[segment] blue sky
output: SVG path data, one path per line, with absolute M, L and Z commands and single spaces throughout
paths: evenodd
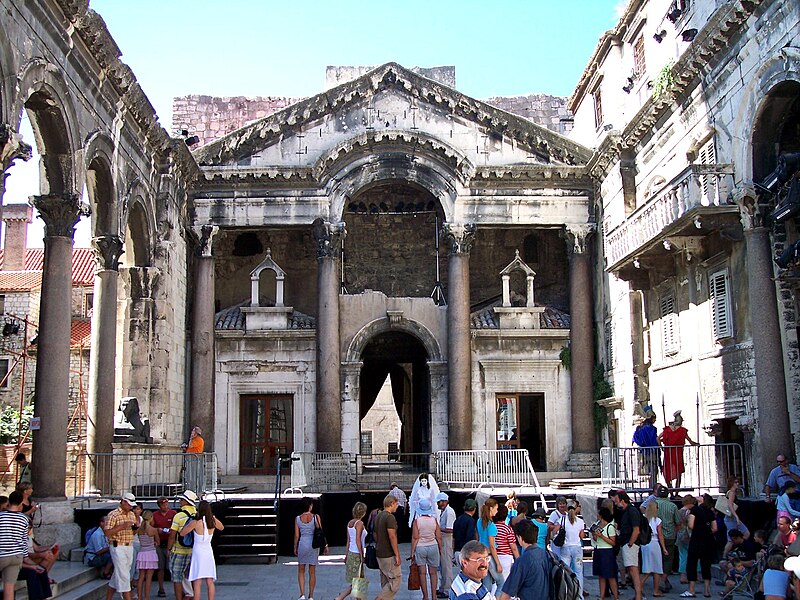
M 323 91 L 326 65 L 379 65 L 393 60 L 407 67 L 456 65 L 456 88 L 474 98 L 540 93 L 570 96 L 602 33 L 615 25 L 624 0 L 405 0 L 399 3 L 382 0 L 296 0 L 292 2 L 258 0 L 91 0 L 90 6 L 102 16 L 122 52 L 122 60 L 131 67 L 165 127 L 171 131 L 171 98 L 189 94 L 300 97 Z M 30 162 L 13 166 L 3 203 L 26 202 L 29 196 L 38 192 L 36 155 Z M 28 246 L 42 246 L 43 227 L 39 218 L 29 228 Z M 84 218 L 76 229 L 75 246 L 89 245 L 90 225 Z M 33 138 L 26 118 L 20 130 L 27 141 Z

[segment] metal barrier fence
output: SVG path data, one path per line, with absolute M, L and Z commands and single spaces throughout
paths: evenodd
M 512 487 L 525 486 L 539 487 L 538 479 L 530 463 L 528 451 L 524 449 L 506 449 L 498 450 L 441 451 L 436 454 L 437 478 L 451 486 L 456 485 L 472 486 L 487 485 Z
M 319 492 L 340 490 L 355 486 L 355 480 L 353 472 L 353 462 L 349 453 L 333 452 L 292 452 L 292 458 L 297 460 L 292 461 L 291 474 L 291 488 L 307 488 L 311 491 Z
M 85 462 L 86 480 L 82 487 L 75 481 L 75 496 L 97 496 L 105 498 L 117 498 L 129 491 L 139 498 L 156 498 L 163 495 L 170 497 L 189 489 L 200 495 L 214 491 L 217 487 L 217 456 L 213 453 L 170 453 L 145 452 L 141 453 L 111 453 L 79 454 L 76 458 L 76 466 Z
M 402 488 L 410 489 L 420 473 L 435 473 L 435 456 L 429 453 L 408 453 L 395 452 L 391 453 L 379 454 L 373 453 L 368 455 L 363 454 L 356 455 L 356 479 L 359 489 L 388 489 L 390 483 L 395 482 Z
M 675 486 L 678 490 L 696 493 L 718 493 L 725 490 L 728 477 L 735 476 L 739 478 L 748 494 L 746 475 L 744 468 L 742 447 L 738 444 L 729 443 L 694 445 L 693 446 L 631 447 L 617 448 L 603 447 L 600 454 L 601 462 L 601 480 L 603 487 L 619 488 L 637 494 L 649 493 L 657 481 L 665 481 L 665 470 L 668 475 L 675 475 L 675 465 L 683 465 L 683 471 L 679 486 Z

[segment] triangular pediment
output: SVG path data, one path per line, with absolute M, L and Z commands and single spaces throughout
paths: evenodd
M 358 78 L 295 104 L 229 134 L 197 150 L 194 154 L 201 167 L 238 167 L 242 169 L 311 169 L 315 176 L 351 152 L 390 152 L 397 148 L 413 149 L 438 155 L 457 169 L 465 171 L 483 167 L 584 165 L 591 156 L 590 150 L 544 127 L 465 95 L 449 87 L 421 76 L 395 63 L 387 63 Z

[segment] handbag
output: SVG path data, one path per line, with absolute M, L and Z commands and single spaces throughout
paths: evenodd
M 351 584 L 352 586 L 350 596 L 359 600 L 366 600 L 367 598 L 369 580 L 364 576 L 364 565 L 363 561 L 359 569 L 359 573 L 358 577 L 353 578 Z
M 379 569 L 379 565 L 377 559 L 375 543 L 373 542 L 368 542 L 365 547 L 365 559 L 364 563 L 368 569 Z
M 321 549 L 327 547 L 327 542 L 324 531 L 321 527 L 318 516 L 315 519 L 315 527 L 312 540 L 312 548 L 317 549 Z
M 731 516 L 731 513 L 727 497 L 723 495 L 717 498 L 715 504 L 715 509 L 726 516 Z
M 412 556 L 411 563 L 409 572 L 408 583 L 408 590 L 421 590 L 421 585 L 419 570 L 415 562 L 414 558 Z
M 562 547 L 565 542 L 566 533 L 565 526 L 565 519 L 566 518 L 562 517 L 561 527 L 555 537 L 552 541 L 552 544 L 558 547 Z

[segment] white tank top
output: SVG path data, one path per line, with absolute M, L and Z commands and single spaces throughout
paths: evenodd
M 359 552 L 356 540 L 356 528 L 348 526 L 347 530 L 348 534 L 348 551 L 354 553 L 358 554 Z M 362 548 L 365 546 L 366 528 L 362 529 L 361 542 Z

